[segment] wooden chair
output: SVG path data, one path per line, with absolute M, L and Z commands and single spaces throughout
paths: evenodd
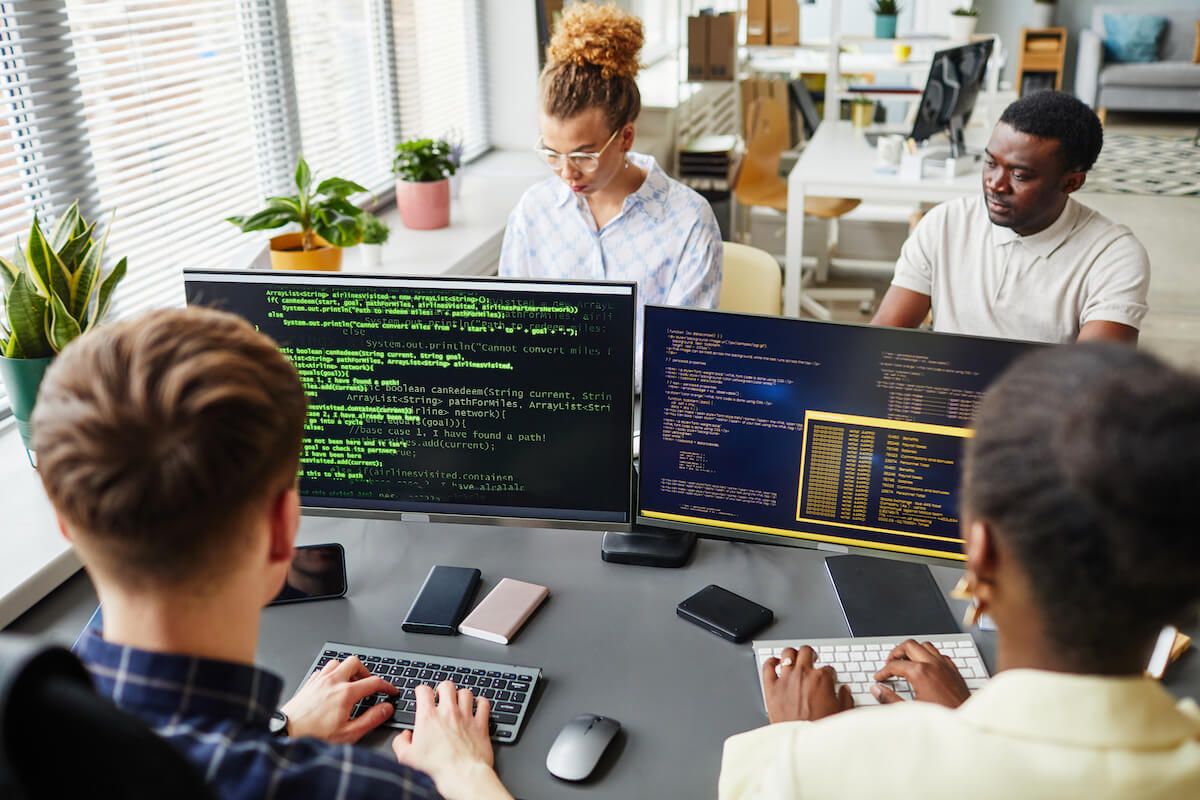
M 723 311 L 779 315 L 782 309 L 782 277 L 778 262 L 771 254 L 763 250 L 743 244 L 723 242 L 723 269 L 718 308 Z
M 751 103 L 747 116 L 747 137 L 746 148 L 734 184 L 734 194 L 742 220 L 739 227 L 748 234 L 749 208 L 756 206 L 766 206 L 785 213 L 787 209 L 787 181 L 778 173 L 782 152 L 789 146 L 791 134 L 786 106 L 765 98 L 758 98 Z M 837 219 L 858 207 L 859 199 L 806 196 L 804 214 L 828 221 L 829 229 L 826 248 L 818 260 L 817 272 L 826 275 L 837 246 Z M 852 298 L 864 303 L 874 301 L 874 291 L 863 290 Z M 814 300 L 820 299 L 821 289 L 811 289 L 805 293 Z M 839 290 L 827 299 L 847 299 L 845 290 Z

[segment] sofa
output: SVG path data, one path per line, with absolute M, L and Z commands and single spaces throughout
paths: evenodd
M 1200 9 L 1193 3 L 1191 8 L 1174 10 L 1142 10 L 1133 4 L 1096 6 L 1090 28 L 1080 33 L 1075 83 L 1076 96 L 1096 109 L 1102 120 L 1107 109 L 1117 110 L 1200 113 L 1200 63 L 1194 63 L 1197 55 L 1197 24 L 1200 20 Z M 1167 25 L 1159 44 L 1159 60 L 1151 63 L 1106 63 L 1104 14 L 1150 14 L 1167 17 Z

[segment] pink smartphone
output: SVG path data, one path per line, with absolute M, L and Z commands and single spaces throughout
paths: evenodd
M 503 578 L 497 585 L 459 625 L 459 633 L 503 644 L 507 644 L 549 594 L 548 587 L 507 578 Z

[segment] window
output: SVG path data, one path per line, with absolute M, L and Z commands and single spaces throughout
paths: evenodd
M 126 315 L 146 307 L 182 303 L 182 266 L 223 266 L 251 241 L 223 218 L 258 210 L 265 196 L 290 192 L 295 160 L 301 153 L 321 176 L 337 175 L 361 183 L 379 198 L 390 199 L 392 150 L 401 137 L 449 135 L 461 140 L 468 159 L 489 149 L 480 0 L 23 0 L 0 3 L 0 254 L 9 255 L 35 214 L 53 220 L 77 198 L 85 215 L 106 224 L 115 214 L 106 267 L 127 255 L 130 272 L 116 295 L 114 314 Z M 0 386 L 0 418 L 9 412 Z

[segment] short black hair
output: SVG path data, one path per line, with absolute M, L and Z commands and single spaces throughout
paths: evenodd
M 977 410 L 975 435 L 967 446 L 963 493 L 964 514 L 987 522 L 1029 577 L 1047 634 L 1061 651 L 1101 672 L 1147 647 L 1162 625 L 1192 621 L 1200 596 L 1200 517 L 1196 503 L 1200 472 L 1200 376 L 1178 371 L 1130 347 L 1108 342 L 1046 348 L 1015 363 L 988 391 Z
M 1027 95 L 1010 104 L 1003 112 L 999 121 L 1022 133 L 1041 138 L 1057 140 L 1064 168 L 1069 171 L 1089 171 L 1095 163 L 1103 146 L 1103 129 L 1095 112 L 1083 102 L 1064 92 L 1045 90 Z

